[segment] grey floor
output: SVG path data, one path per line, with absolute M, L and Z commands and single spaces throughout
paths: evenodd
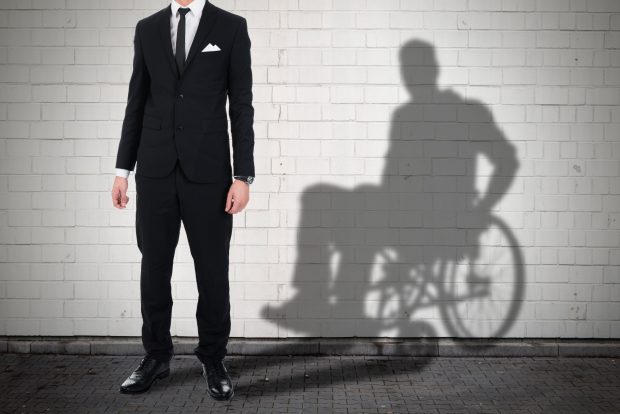
M 0 354 L 0 412 L 5 413 L 239 413 L 564 413 L 620 413 L 620 367 L 614 358 L 497 358 L 321 357 L 302 356 L 284 357 L 254 357 L 228 356 L 225 361 L 235 385 L 235 395 L 232 402 L 214 402 L 207 393 L 199 362 L 194 356 L 176 356 L 171 363 L 171 376 L 157 381 L 146 394 L 126 395 L 118 393 L 118 386 L 139 363 L 141 357 L 26 354 Z

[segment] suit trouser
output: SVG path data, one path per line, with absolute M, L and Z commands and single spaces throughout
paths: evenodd
M 178 161 L 169 176 L 158 178 L 143 176 L 137 171 L 135 176 L 136 188 L 136 227 L 137 243 L 142 255 L 140 281 L 142 324 L 142 342 L 147 354 L 161 360 L 170 360 L 174 354 L 170 330 L 172 309 L 171 280 L 174 254 L 178 241 L 182 220 L 194 263 L 198 294 L 196 316 L 200 343 L 193 351 L 201 362 L 208 358 L 224 358 L 231 328 L 228 273 L 229 267 L 229 248 L 234 218 L 224 210 L 227 193 L 232 182 L 232 177 L 226 181 L 210 183 L 197 183 L 188 180 Z

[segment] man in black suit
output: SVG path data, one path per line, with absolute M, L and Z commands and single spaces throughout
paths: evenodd
M 127 176 L 136 164 L 136 229 L 137 243 L 142 255 L 140 280 L 142 324 L 142 340 L 146 353 L 139 366 L 120 387 L 121 393 L 145 392 L 155 379 L 167 376 L 173 351 L 170 329 L 172 302 L 170 281 L 174 254 L 183 221 L 194 263 L 199 296 L 196 313 L 200 343 L 193 351 L 201 362 L 209 393 L 214 399 L 227 400 L 233 396 L 232 382 L 223 363 L 231 327 L 228 272 L 229 247 L 233 224 L 232 217 L 246 206 L 249 200 L 249 188 L 254 176 L 253 148 L 254 144 L 250 40 L 245 19 L 213 5 L 207 0 L 173 0 L 169 6 L 139 21 L 135 28 L 133 70 L 129 85 L 128 99 L 116 161 L 117 175 L 112 192 L 113 206 L 123 209 L 127 204 Z M 233 156 L 231 167 L 226 102 L 228 97 Z

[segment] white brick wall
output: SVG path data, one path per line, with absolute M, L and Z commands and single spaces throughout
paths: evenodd
M 233 337 L 486 335 L 497 332 L 512 303 L 514 263 L 501 233 L 483 232 L 478 265 L 493 277 L 492 293 L 468 302 L 463 262 L 448 261 L 444 274 L 434 259 L 438 254 L 457 255 L 477 240 L 472 230 L 484 225 L 487 215 L 468 210 L 463 204 L 472 175 L 480 192 L 494 170 L 492 162 L 472 151 L 468 138 L 493 140 L 489 125 L 510 145 L 487 141 L 489 154 L 502 160 L 513 148 L 519 163 L 516 176 L 491 212 L 512 230 L 522 257 L 523 292 L 503 336 L 620 338 L 620 0 L 213 0 L 216 5 L 247 17 L 253 45 L 257 179 L 247 211 L 236 216 L 231 251 Z M 131 174 L 128 210 L 115 210 L 109 198 L 131 67 L 133 30 L 137 20 L 165 6 L 168 0 L 2 0 L 0 12 L 0 335 L 139 335 L 141 323 L 139 293 L 139 253 L 135 240 L 135 185 Z M 172 335 L 196 336 L 195 308 L 197 295 L 191 257 L 183 231 L 174 263 Z M 413 106 L 402 79 L 398 52 L 410 40 L 424 41 L 436 55 L 439 72 L 438 89 L 453 92 L 436 101 L 432 86 L 420 89 Z M 404 71 L 421 80 L 432 68 L 427 61 L 412 61 Z M 416 298 L 424 285 L 435 300 Z M 399 293 L 408 306 L 393 300 Z M 462 105 L 464 98 L 479 105 Z

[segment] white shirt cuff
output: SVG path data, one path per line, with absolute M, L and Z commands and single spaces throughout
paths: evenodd
M 128 178 L 130 171 L 125 169 L 117 168 L 116 169 L 116 176 L 119 176 L 124 178 Z

